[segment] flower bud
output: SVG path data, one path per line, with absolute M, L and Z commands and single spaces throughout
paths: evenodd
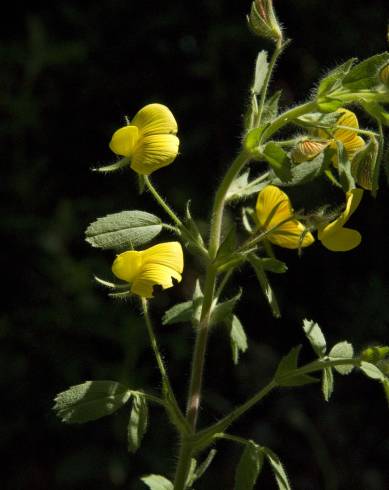
M 389 86 L 389 64 L 387 64 L 380 70 L 379 74 L 379 78 L 382 83 L 388 86 Z
M 256 35 L 270 39 L 276 42 L 282 41 L 282 33 L 281 28 L 275 15 L 272 3 L 272 0 L 253 0 L 250 13 L 247 17 L 247 20 L 250 28 Z
M 326 149 L 329 144 L 329 141 L 310 140 L 306 139 L 299 142 L 291 152 L 291 157 L 295 163 L 300 163 L 306 161 L 311 160 L 317 156 Z
M 377 164 L 378 148 L 378 144 L 375 138 L 372 138 L 369 142 L 363 149 L 356 153 L 351 163 L 351 173 L 358 185 L 367 190 L 373 190 L 375 170 Z
M 362 360 L 373 363 L 374 364 L 385 359 L 389 354 L 389 347 L 387 346 L 371 346 L 361 351 L 361 356 Z

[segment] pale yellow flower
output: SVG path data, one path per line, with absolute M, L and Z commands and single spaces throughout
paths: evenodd
M 182 280 L 183 262 L 183 252 L 180 242 L 166 242 L 151 247 L 143 251 L 129 251 L 119 254 L 116 258 L 112 266 L 112 271 L 115 276 L 131 284 L 131 292 L 142 297 L 147 298 L 153 297 L 153 286 L 158 285 L 165 289 L 169 288 L 173 286 L 173 278 L 178 282 Z
M 176 135 L 177 131 L 177 123 L 171 111 L 165 106 L 157 103 L 153 103 L 145 106 L 139 111 L 128 125 L 117 130 L 113 135 L 109 146 L 112 151 L 118 155 L 129 158 L 131 169 L 142 175 L 148 175 L 160 168 L 169 165 L 177 157 L 179 146 L 179 140 Z
M 349 129 L 338 128 L 333 133 L 333 139 L 330 144 L 330 148 L 337 150 L 336 140 L 343 144 L 349 160 L 351 161 L 356 152 L 362 148 L 365 144 L 365 141 L 360 137 L 356 131 Z M 346 126 L 357 129 L 359 128 L 358 120 L 355 114 L 349 110 L 344 108 L 340 108 L 336 111 L 342 114 L 337 121 L 336 125 L 342 126 Z M 320 129 L 319 135 L 324 138 L 329 136 L 326 132 Z M 338 163 L 338 159 L 336 155 L 333 159 L 333 164 L 337 167 Z
M 326 248 L 332 251 L 348 251 L 358 246 L 361 241 L 361 235 L 358 231 L 348 228 L 344 228 L 344 224 L 348 221 L 359 205 L 363 195 L 363 190 L 355 188 L 346 193 L 346 208 L 336 220 L 319 229 L 318 236 L 319 239 Z
M 294 212 L 289 197 L 277 187 L 272 185 L 269 185 L 259 192 L 256 205 L 256 213 L 259 223 L 263 230 L 271 232 L 267 236 L 268 240 L 276 245 L 286 248 L 295 249 L 311 245 L 314 241 L 314 237 L 301 222 L 294 218 Z

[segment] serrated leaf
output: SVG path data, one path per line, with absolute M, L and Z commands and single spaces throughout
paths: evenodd
M 352 358 L 354 354 L 354 350 L 352 344 L 346 341 L 342 341 L 344 342 L 340 342 L 333 346 L 328 355 L 331 359 L 336 358 Z M 354 369 L 354 365 L 343 365 L 339 366 L 334 366 L 334 369 L 339 373 L 343 375 L 349 374 Z
M 373 364 L 369 363 L 365 361 L 362 361 L 360 367 L 361 371 L 368 377 L 372 379 L 378 380 L 384 383 L 387 379 L 384 374 L 378 367 Z
M 104 380 L 105 381 L 89 381 L 71 387 L 67 390 L 58 394 L 55 399 L 55 404 L 53 409 L 58 417 L 64 422 L 69 423 L 82 423 L 95 420 L 113 413 L 124 405 L 128 401 L 131 396 L 131 392 L 127 387 L 122 384 L 117 382 Z
M 140 445 L 144 435 L 147 429 L 148 421 L 148 409 L 147 402 L 145 397 L 140 395 L 134 395 L 133 398 L 132 408 L 129 421 L 128 428 L 128 450 L 133 453 L 136 452 Z
M 227 317 L 231 315 L 235 307 L 241 296 L 242 292 L 240 291 L 239 293 L 229 300 L 225 301 L 226 302 L 219 303 L 214 307 L 211 313 L 211 317 L 210 322 L 212 325 L 223 322 Z
M 141 481 L 146 484 L 149 488 L 151 490 L 174 490 L 174 488 L 172 482 L 166 478 L 160 475 L 156 475 L 152 474 L 141 478 Z
M 238 364 L 239 360 L 239 354 L 244 352 L 248 349 L 247 338 L 243 326 L 240 321 L 236 315 L 231 315 L 226 321 L 227 327 L 229 328 L 232 353 L 233 360 L 234 364 Z
M 180 303 L 175 305 L 165 312 L 162 318 L 162 324 L 167 325 L 184 322 L 190 322 L 193 317 L 193 301 L 185 301 L 187 302 Z
M 279 458 L 273 451 L 268 448 L 263 448 L 266 456 L 272 468 L 279 490 L 292 490 L 285 470 Z
M 259 446 L 250 440 L 244 450 L 237 467 L 235 475 L 235 490 L 252 490 L 263 467 L 264 456 L 263 452 Z
M 318 357 L 324 356 L 326 352 L 326 341 L 321 329 L 320 329 L 319 325 L 311 320 L 303 319 L 303 329 L 311 345 Z
M 330 71 L 321 81 L 319 85 L 318 91 L 318 95 L 322 96 L 328 93 L 341 86 L 341 83 L 343 79 L 349 72 L 354 63 L 357 61 L 357 58 L 351 58 L 341 65 Z
M 256 61 L 255 68 L 254 81 L 253 85 L 251 89 L 252 93 L 256 95 L 259 95 L 262 89 L 268 70 L 269 64 L 267 60 L 267 53 L 264 49 L 258 53 Z
M 249 261 L 254 269 L 262 290 L 269 304 L 274 317 L 280 318 L 281 314 L 276 297 L 272 288 L 265 272 L 261 261 L 255 255 L 249 255 Z
M 99 247 L 105 249 L 110 249 L 121 250 L 134 248 L 149 242 L 159 234 L 162 229 L 162 225 L 161 221 L 158 217 L 146 212 L 134 210 L 111 214 L 101 218 L 90 224 L 85 233 L 86 237 L 86 241 L 94 247 Z
M 279 179 L 284 182 L 290 181 L 292 177 L 291 168 L 291 161 L 287 154 L 279 145 L 274 142 L 269 142 L 261 149 L 261 153 L 271 167 L 274 172 Z
M 381 68 L 389 62 L 389 53 L 386 52 L 378 54 L 371 57 L 354 66 L 344 78 L 341 84 L 348 89 L 354 91 L 358 91 L 372 88 L 378 85 L 378 74 Z
M 333 392 L 334 386 L 334 378 L 332 368 L 328 367 L 327 367 L 323 369 L 322 374 L 322 390 L 325 401 L 327 401 L 328 402 Z

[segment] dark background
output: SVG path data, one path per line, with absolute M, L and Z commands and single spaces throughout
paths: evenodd
M 0 316 L 2 489 L 11 490 L 115 490 L 144 488 L 137 479 L 148 472 L 172 475 L 177 451 L 177 437 L 159 409 L 151 409 L 151 427 L 138 454 L 129 456 L 126 449 L 126 409 L 109 418 L 81 426 L 67 426 L 58 421 L 51 410 L 54 394 L 87 379 L 113 379 L 128 382 L 133 388 L 156 389 L 160 381 L 136 304 L 113 302 L 93 281 L 93 273 L 109 279 L 113 253 L 90 248 L 83 240 L 84 229 L 94 218 L 125 209 L 142 209 L 161 214 L 149 195 L 137 197 L 135 173 L 127 171 L 105 177 L 89 170 L 95 165 L 113 161 L 107 145 L 113 131 L 145 104 L 156 101 L 169 105 L 178 120 L 182 152 L 173 165 L 155 174 L 155 182 L 174 208 L 180 212 L 191 198 L 193 215 L 206 227 L 212 193 L 239 146 L 242 116 L 256 52 L 266 46 L 249 34 L 244 21 L 251 2 L 220 0 L 145 2 L 110 0 L 75 2 L 60 0 L 49 5 L 32 1 L 22 12 L 16 3 L 3 18 L 1 49 L 2 161 L 2 246 L 1 263 L 4 307 Z M 312 356 L 301 330 L 302 317 L 314 318 L 324 328 L 330 345 L 345 338 L 353 341 L 357 351 L 370 343 L 386 343 L 389 318 L 388 239 L 389 205 L 388 188 L 382 174 L 381 192 L 376 200 L 367 195 L 351 223 L 364 234 L 362 246 L 347 254 L 332 254 L 317 243 L 298 258 L 294 252 L 279 250 L 278 256 L 289 263 L 289 274 L 272 278 L 284 316 L 279 321 L 272 318 L 249 268 L 241 270 L 236 277 L 246 290 L 237 311 L 250 337 L 250 347 L 236 370 L 232 365 L 226 333 L 217 328 L 210 339 L 201 425 L 213 422 L 268 381 L 279 359 L 292 346 L 304 342 L 302 362 Z M 273 448 L 285 463 L 296 490 L 383 490 L 389 488 L 387 408 L 380 385 L 356 374 L 346 378 L 338 376 L 332 402 L 325 403 L 317 386 L 275 392 L 233 427 L 231 431 Z M 386 49 L 386 30 L 389 11 L 387 0 L 361 1 L 277 1 L 279 16 L 293 42 L 281 60 L 272 87 L 284 90 L 283 107 L 306 99 L 318 78 L 335 64 L 354 56 L 364 58 Z M 188 325 L 156 327 L 180 401 L 184 402 L 194 336 Z M 212 467 L 196 489 L 233 489 L 233 471 L 241 449 L 222 441 Z M 169 306 L 190 296 L 199 265 L 188 256 L 182 285 L 158 296 L 151 305 L 155 319 Z M 276 488 L 270 470 L 265 468 L 257 487 Z M 305 206 L 315 205 L 316 188 L 311 188 L 303 194 Z M 297 206 L 303 193 L 294 190 Z M 232 295 L 238 286 L 231 286 L 226 293 Z

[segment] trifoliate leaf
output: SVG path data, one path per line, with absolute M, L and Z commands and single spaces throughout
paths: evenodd
M 317 104 L 319 111 L 326 113 L 330 113 L 336 111 L 336 110 L 344 105 L 344 103 L 342 100 L 331 97 L 322 97 L 318 99 Z
M 285 469 L 278 456 L 272 451 L 268 448 L 262 448 L 272 468 L 279 490 L 291 490 L 291 488 Z
M 231 315 L 226 321 L 227 329 L 229 327 L 232 356 L 234 364 L 238 364 L 239 358 L 240 353 L 244 353 L 248 348 L 247 339 L 244 329 L 240 321 L 236 315 Z
M 322 374 L 322 391 L 324 396 L 324 400 L 328 402 L 333 392 L 334 386 L 334 379 L 333 372 L 331 367 L 327 367 L 323 369 Z
M 328 355 L 331 359 L 335 358 L 339 359 L 340 358 L 352 358 L 354 354 L 354 350 L 352 344 L 346 341 L 343 341 L 333 346 Z M 350 374 L 354 367 L 353 365 L 340 365 L 338 366 L 334 366 L 334 369 L 339 373 L 343 375 Z
M 131 392 L 125 385 L 112 381 L 88 381 L 81 384 L 73 386 L 67 390 L 58 394 L 55 399 L 55 404 L 53 408 L 57 415 L 63 422 L 72 423 L 82 423 L 94 420 L 113 413 L 124 405 L 128 401 L 131 396 Z
M 113 249 L 118 250 L 131 249 L 147 243 L 157 236 L 162 231 L 162 225 L 161 221 L 158 217 L 143 211 L 123 211 L 123 212 L 111 214 L 101 218 L 90 224 L 85 233 L 86 237 L 86 241 L 94 247 L 99 247 L 105 249 Z
M 235 475 L 235 490 L 252 490 L 263 467 L 264 456 L 263 452 L 259 446 L 250 440 L 244 450 L 237 467 Z
M 136 452 L 140 445 L 144 435 L 147 429 L 148 421 L 148 409 L 147 402 L 145 397 L 140 395 L 133 395 L 133 401 L 128 428 L 128 450 L 133 453 Z
M 149 476 L 142 477 L 141 480 L 144 483 L 148 486 L 150 490 L 174 490 L 173 484 L 171 481 L 160 475 L 147 475 Z
M 303 328 L 306 335 L 311 345 L 318 357 L 323 357 L 326 352 L 326 341 L 321 329 L 320 329 L 319 325 L 311 320 L 303 319 Z

